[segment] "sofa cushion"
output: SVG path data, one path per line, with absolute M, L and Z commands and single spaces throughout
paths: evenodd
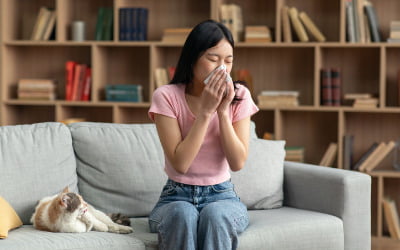
M 8 238 L 0 243 L 2 249 L 29 249 L 52 250 L 64 250 L 68 249 L 79 250 L 144 250 L 145 248 L 143 243 L 132 234 L 118 234 L 92 231 L 85 233 L 55 233 L 36 230 L 30 225 L 25 225 L 10 232 Z
M 95 207 L 105 212 L 120 212 L 131 217 L 138 216 L 147 216 L 151 211 L 158 200 L 161 190 L 167 179 L 164 169 L 164 158 L 162 149 L 155 126 L 151 124 L 122 124 L 92 123 L 87 122 L 83 123 L 75 123 L 70 125 L 75 153 L 77 158 L 77 170 L 79 178 L 78 187 L 84 199 Z
M 343 224 L 342 220 L 335 216 L 316 212 L 287 207 L 283 207 L 278 209 L 249 211 L 250 223 L 248 228 L 240 235 L 239 242 L 239 250 L 245 250 L 249 249 L 260 250 L 266 249 L 271 250 L 322 250 L 344 250 L 344 239 Z
M 11 206 L 4 198 L 0 197 L 0 239 L 5 239 L 8 235 L 8 231 L 12 229 L 16 228 L 22 225 L 22 222 L 19 217 Z
M 64 187 L 69 186 L 72 191 L 77 191 L 77 184 L 76 165 L 70 132 L 66 126 L 60 123 L 37 123 L 39 124 L 26 125 L 6 126 L 0 127 L 0 181 L 1 185 L 0 192 L 0 196 L 4 197 L 16 211 L 24 224 L 29 224 L 37 202 L 44 197 L 55 194 L 61 191 Z
M 283 166 L 285 155 L 285 141 L 264 140 L 252 137 L 249 143 L 249 153 L 248 158 L 243 169 L 237 172 L 232 172 L 232 181 L 235 186 L 235 190 L 243 203 L 246 205 L 248 209 L 267 209 L 276 208 L 282 206 L 283 200 Z

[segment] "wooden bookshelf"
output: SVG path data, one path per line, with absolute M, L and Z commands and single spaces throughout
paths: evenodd
M 374 141 L 395 140 L 400 137 L 400 109 L 398 97 L 398 71 L 400 67 L 400 44 L 386 43 L 346 43 L 345 0 L 322 1 L 318 0 L 249 0 L 245 2 L 238 0 L 215 0 L 203 1 L 181 0 L 164 1 L 159 0 L 47 0 L 23 1 L 19 0 L 0 0 L 0 125 L 9 125 L 62 120 L 78 117 L 97 122 L 134 123 L 150 123 L 147 115 L 155 85 L 154 70 L 158 67 L 175 66 L 183 44 L 161 42 L 163 29 L 192 27 L 200 21 L 211 18 L 218 19 L 220 4 L 235 3 L 242 7 L 244 25 L 265 25 L 272 29 L 273 43 L 252 43 L 236 42 L 234 68 L 245 68 L 250 70 L 253 78 L 255 96 L 264 90 L 294 90 L 300 93 L 298 107 L 274 108 L 260 107 L 261 111 L 254 116 L 259 137 L 265 132 L 273 133 L 277 139 L 285 139 L 288 146 L 305 146 L 305 162 L 318 164 L 330 142 L 338 143 L 338 152 L 334 167 L 343 168 L 343 135 L 350 134 L 354 136 L 353 154 L 355 159 L 359 158 Z M 347 106 L 331 107 L 321 106 L 320 68 L 339 67 L 342 73 L 342 93 L 364 92 L 378 94 L 379 107 L 364 109 Z M 385 172 L 373 172 L 372 223 L 372 234 L 378 238 L 387 237 L 383 229 L 383 222 L 381 202 L 383 195 L 396 193 L 400 187 L 400 174 L 392 169 L 391 159 L 387 158 L 376 168 Z M 286 5 L 304 11 L 310 16 L 326 37 L 327 42 L 283 42 L 283 33 L 281 8 Z M 65 101 L 65 63 L 68 59 L 91 65 L 93 82 L 90 102 Z M 119 26 L 119 8 L 142 7 L 148 8 L 148 41 L 120 41 L 118 36 Z M 52 78 L 58 80 L 58 99 L 54 101 L 22 101 L 17 99 L 16 85 L 19 78 Z M 53 7 L 56 11 L 56 30 L 55 41 L 33 41 L 29 40 L 40 6 Z M 122 84 L 127 83 L 143 85 L 143 103 L 106 102 L 104 90 L 107 84 Z M 372 0 L 377 12 L 383 42 L 389 37 L 390 20 L 400 20 L 400 2 L 396 0 Z M 95 32 L 98 9 L 102 7 L 114 8 L 113 41 L 95 41 Z M 70 26 L 74 20 L 83 20 L 86 24 L 86 41 L 80 42 L 71 41 Z

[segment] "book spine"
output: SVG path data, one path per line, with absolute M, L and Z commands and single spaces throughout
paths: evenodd
M 289 7 L 287 6 L 283 6 L 282 9 L 282 18 L 283 36 L 283 41 L 286 42 L 292 42 L 292 36 L 290 27 L 289 12 Z
M 341 104 L 341 77 L 340 70 L 336 68 L 332 68 L 334 69 L 331 69 L 331 75 L 332 101 L 332 105 L 335 106 L 340 106 Z
M 91 75 L 91 68 L 89 67 L 87 67 L 85 73 L 83 88 L 81 99 L 83 101 L 89 101 L 90 99 L 90 95 L 92 79 Z
M 72 61 L 67 61 L 65 65 L 66 82 L 65 83 L 65 99 L 69 101 L 73 100 L 72 99 L 72 91 L 74 82 L 74 78 L 75 68 L 76 62 Z
M 360 42 L 360 24 L 359 20 L 358 5 L 358 0 L 352 0 L 352 5 L 354 20 L 355 40 L 355 42 Z
M 295 7 L 291 7 L 289 11 L 290 17 L 291 20 L 295 31 L 297 35 L 299 40 L 302 42 L 308 42 L 309 40 L 308 36 L 298 16 L 298 12 L 296 8 Z
M 99 8 L 97 18 L 96 29 L 95 36 L 95 40 L 99 41 L 102 40 L 103 34 L 103 25 L 105 17 L 105 8 Z
M 321 104 L 324 106 L 332 106 L 332 85 L 331 81 L 332 79 L 331 75 L 331 71 L 328 69 L 322 69 L 321 72 Z
M 126 37 L 126 17 L 125 17 L 127 10 L 124 8 L 120 8 L 119 11 L 119 39 L 120 41 L 124 41 L 127 40 Z
M 352 43 L 356 42 L 355 33 L 354 15 L 353 10 L 353 6 L 351 0 L 346 2 L 346 18 L 347 36 L 347 41 Z
M 381 42 L 381 38 L 379 32 L 379 26 L 377 18 L 374 7 L 369 3 L 364 6 L 367 17 L 368 17 L 369 25 L 371 33 L 371 37 L 373 42 Z

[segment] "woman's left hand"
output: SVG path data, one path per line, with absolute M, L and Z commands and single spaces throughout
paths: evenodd
M 222 99 L 217 109 L 217 113 L 220 114 L 228 113 L 229 107 L 235 95 L 234 86 L 234 85 L 231 79 L 230 81 L 225 83 L 226 85 L 226 93 L 224 97 Z

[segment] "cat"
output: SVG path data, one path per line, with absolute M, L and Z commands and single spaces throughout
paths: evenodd
M 31 221 L 36 229 L 44 231 L 56 232 L 73 233 L 87 232 L 92 230 L 104 232 L 119 233 L 125 234 L 134 232 L 131 227 L 114 223 L 111 218 L 104 213 L 96 209 L 84 201 L 82 197 L 76 193 L 70 192 L 67 186 L 61 193 L 53 196 L 46 197 L 40 200 L 31 218 Z

